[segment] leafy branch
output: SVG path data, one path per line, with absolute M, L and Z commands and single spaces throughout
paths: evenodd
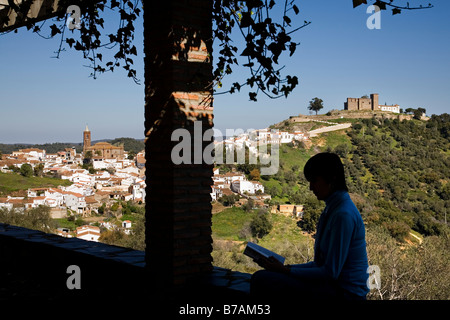
M 67 7 L 72 4 L 79 5 L 81 14 L 79 29 L 70 29 L 71 35 L 66 36 L 67 26 L 66 22 L 70 15 L 63 12 L 51 20 L 53 24 L 49 26 L 49 34 L 45 35 L 42 31 L 47 20 L 45 20 L 38 26 L 34 21 L 26 24 L 27 29 L 46 39 L 52 39 L 59 35 L 60 39 L 59 46 L 55 52 L 54 58 L 60 58 L 61 52 L 65 51 L 64 44 L 83 54 L 83 58 L 90 63 L 84 66 L 92 69 L 90 76 L 96 79 L 99 74 L 109 71 L 113 72 L 115 68 L 121 67 L 127 71 L 127 76 L 133 79 L 135 83 L 139 84 L 140 82 L 136 75 L 136 71 L 133 67 L 133 56 L 137 56 L 137 49 L 133 44 L 135 27 L 134 29 L 134 23 L 141 12 L 139 5 L 141 0 L 101 0 L 96 2 L 67 0 L 60 0 L 60 7 Z M 107 9 L 119 15 L 119 22 L 117 28 L 114 28 L 115 32 L 102 36 L 104 33 L 104 20 L 101 16 Z M 104 48 L 109 49 L 115 49 L 113 58 L 108 61 L 103 62 L 103 58 Z M 22 16 L 27 9 L 17 7 Z
M 386 6 L 393 8 L 392 13 L 393 15 L 400 14 L 402 9 L 403 10 L 414 10 L 432 8 L 433 6 L 430 2 L 427 6 L 422 5 L 416 6 L 414 7 L 410 6 L 409 2 L 405 2 L 407 4 L 402 6 L 400 5 L 393 4 L 394 0 L 385 1 L 377 0 L 376 0 L 373 5 L 377 6 L 382 10 L 387 10 Z M 367 4 L 367 0 L 353 0 L 353 6 L 354 8 L 362 4 Z
M 209 89 L 217 88 L 215 94 L 233 93 L 245 86 L 250 87 L 249 98 L 254 101 L 260 92 L 270 98 L 287 97 L 298 84 L 298 76 L 281 74 L 286 66 L 280 64 L 280 57 L 285 53 L 294 54 L 299 43 L 292 39 L 292 35 L 312 23 L 305 20 L 302 24 L 294 26 L 292 15 L 298 15 L 300 11 L 293 0 L 280 1 L 277 3 L 283 5 L 281 17 L 277 18 L 275 0 L 212 0 L 213 40 L 219 42 L 219 49 L 213 72 L 213 79 Z M 59 0 L 60 8 L 66 8 L 70 5 L 79 5 L 81 14 L 80 28 L 67 30 L 66 23 L 70 15 L 62 11 L 52 20 L 53 24 L 49 26 L 49 35 L 44 35 L 42 31 L 47 19 L 37 26 L 37 22 L 25 21 L 26 28 L 46 39 L 61 36 L 55 58 L 59 58 L 65 49 L 64 45 L 81 52 L 89 64 L 85 66 L 92 70 L 90 76 L 96 79 L 98 74 L 122 68 L 127 72 L 127 76 L 133 79 L 135 83 L 140 84 L 134 65 L 133 57 L 137 55 L 137 50 L 133 43 L 135 29 L 134 25 L 142 10 L 143 0 L 99 0 L 95 1 Z M 222 86 L 223 80 L 232 73 L 235 66 L 239 66 L 238 58 L 244 60 L 243 66 L 250 74 L 241 81 L 233 83 L 230 88 L 217 92 Z M 394 0 L 385 1 L 374 0 L 374 4 L 382 10 L 392 6 L 393 14 L 397 14 L 404 10 L 424 9 L 434 7 L 430 4 L 426 6 L 412 7 L 408 3 L 404 6 L 393 4 Z M 1 6 L 0 10 L 14 10 L 21 19 L 25 18 L 31 5 L 31 1 L 24 1 L 17 5 L 13 0 L 8 0 L 8 4 Z M 118 15 L 118 24 L 112 33 L 105 32 L 103 15 L 107 9 Z M 231 34 L 236 29 L 244 41 L 244 46 L 240 50 L 235 44 Z M 114 51 L 113 58 L 104 58 L 105 49 Z M 367 2 L 367 0 L 353 0 L 353 8 Z M 8 21 L 9 17 L 3 15 L 0 22 L 1 27 Z
M 245 57 L 247 61 L 242 65 L 248 69 L 250 76 L 242 83 L 234 82 L 230 89 L 215 94 L 232 93 L 239 91 L 244 86 L 256 87 L 254 91 L 249 92 L 250 100 L 256 101 L 256 96 L 260 92 L 271 98 L 277 98 L 288 95 L 298 85 L 298 77 L 289 75 L 282 77 L 281 72 L 285 66 L 278 67 L 280 54 L 289 50 L 289 56 L 293 55 L 299 43 L 292 41 L 291 34 L 307 26 L 311 23 L 306 21 L 300 26 L 294 29 L 291 25 L 292 21 L 287 12 L 293 11 L 296 15 L 300 12 L 294 1 L 285 0 L 283 12 L 281 21 L 274 21 L 272 11 L 275 5 L 275 1 L 262 1 L 258 0 L 242 1 L 217 0 L 214 4 L 213 18 L 215 23 L 214 38 L 220 41 L 220 51 L 214 74 L 215 83 L 220 87 L 224 77 L 233 72 L 233 65 L 239 65 L 237 58 L 238 48 L 233 43 L 231 36 L 233 29 L 237 28 L 245 43 L 244 48 L 240 53 L 240 57 Z

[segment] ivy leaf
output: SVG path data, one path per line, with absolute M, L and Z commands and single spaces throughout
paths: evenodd
M 80 51 L 84 50 L 84 46 L 82 45 L 81 44 L 81 43 L 77 41 L 74 47 L 74 49 Z
M 256 8 L 263 6 L 263 2 L 260 0 L 247 0 L 246 3 L 246 4 L 249 9 Z
M 234 82 L 236 83 L 233 83 L 233 88 L 236 88 L 239 92 L 241 87 L 240 84 L 238 82 Z
M 295 87 L 298 83 L 298 77 L 296 76 L 290 77 L 292 76 L 287 75 L 289 76 L 286 76 L 287 82 L 289 84 L 293 87 Z
M 289 46 L 290 55 L 291 57 L 294 53 L 296 49 L 296 43 L 292 42 L 291 42 Z
M 395 9 L 392 9 L 392 14 L 394 15 L 402 13 L 401 12 L 401 10 L 397 8 L 393 8 Z
M 290 26 L 291 22 L 291 19 L 287 16 L 283 16 L 283 20 L 287 23 L 286 24 Z
M 134 69 L 130 69 L 132 70 L 129 70 L 128 75 L 127 73 L 128 77 L 132 78 L 136 76 L 136 71 Z
M 117 39 L 117 37 L 113 34 L 109 34 L 108 36 L 110 40 L 111 43 L 115 42 Z
M 271 76 L 267 82 L 268 87 L 270 85 L 274 85 L 276 84 L 276 80 L 277 80 L 275 76 Z
M 297 16 L 298 12 L 299 14 L 299 10 L 297 6 L 295 5 L 294 4 L 292 8 Z
M 381 1 L 376 1 L 374 4 L 374 5 L 379 7 L 381 11 L 382 10 L 386 10 L 386 3 Z
M 57 34 L 62 32 L 61 31 L 56 25 L 57 24 L 54 24 L 50 26 L 51 30 L 51 37 L 53 37 Z
M 76 41 L 72 38 L 66 38 L 66 40 L 65 40 L 67 44 L 68 44 L 71 49 L 72 47 L 72 46 L 75 42 Z
M 241 54 L 241 56 L 253 56 L 253 51 L 247 46 L 243 51 Z
M 251 26 L 253 23 L 253 18 L 252 20 L 250 12 L 243 12 L 242 15 L 240 22 L 240 24 L 241 28 L 245 28 Z
M 273 53 L 274 57 L 274 61 L 277 61 L 277 57 L 281 54 L 283 48 L 282 47 L 278 42 L 272 42 L 268 47 L 269 50 Z
M 113 9 L 115 7 L 119 7 L 119 1 L 113 0 L 111 2 L 111 9 Z
M 367 0 L 353 0 L 353 8 L 354 8 L 364 3 L 365 4 L 367 4 Z

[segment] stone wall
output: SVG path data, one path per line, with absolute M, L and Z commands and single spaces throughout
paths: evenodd
M 339 111 L 332 111 L 330 116 L 324 115 L 305 115 L 293 116 L 288 119 L 289 122 L 308 122 L 317 120 L 324 121 L 343 118 L 352 119 L 369 119 L 373 117 L 383 119 L 399 119 L 400 121 L 405 120 L 411 120 L 413 117 L 413 115 L 399 114 L 389 112 L 379 111 L 375 112 L 371 111 L 352 111 L 343 110 Z

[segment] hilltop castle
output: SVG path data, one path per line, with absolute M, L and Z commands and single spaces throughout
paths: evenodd
M 92 146 L 91 145 L 91 133 L 87 125 L 83 133 L 83 151 L 84 157 L 89 150 L 94 158 L 98 157 L 105 159 L 112 159 L 123 158 L 124 150 L 123 146 L 114 146 L 109 143 L 105 142 L 99 142 Z
M 347 98 L 347 102 L 344 103 L 344 110 L 353 110 L 353 111 L 357 110 L 378 111 L 387 111 L 392 112 L 399 113 L 400 111 L 399 105 L 395 104 L 396 105 L 379 105 L 379 94 L 371 94 L 369 98 Z

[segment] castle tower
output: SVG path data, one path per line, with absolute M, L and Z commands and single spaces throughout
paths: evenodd
M 379 94 L 375 93 L 370 95 L 372 106 L 372 110 L 374 111 L 378 111 L 380 109 L 379 104 Z
M 91 134 L 89 130 L 87 124 L 86 127 L 83 133 L 83 153 L 87 152 L 86 151 L 86 148 L 91 146 Z

